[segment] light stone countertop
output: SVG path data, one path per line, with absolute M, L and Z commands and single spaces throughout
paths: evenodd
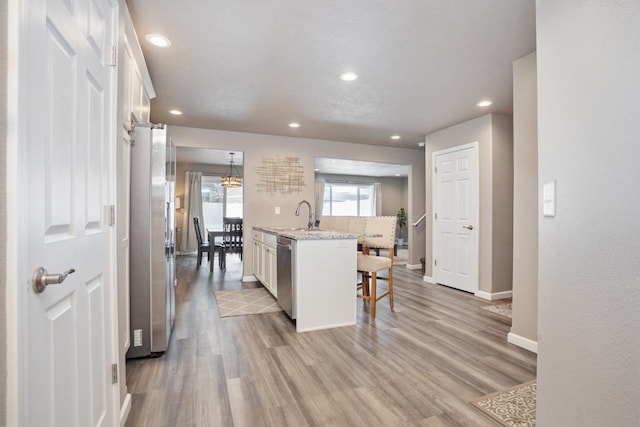
M 318 240 L 341 239 L 357 239 L 361 237 L 361 235 L 331 230 L 323 230 L 319 229 L 307 230 L 306 228 L 292 227 L 282 227 L 254 226 L 253 229 L 264 232 L 297 240 Z

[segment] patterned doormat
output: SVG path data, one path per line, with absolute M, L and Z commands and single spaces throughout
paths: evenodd
M 503 426 L 512 427 L 536 427 L 536 408 L 537 386 L 536 379 L 532 381 L 519 385 L 511 389 L 490 394 L 483 397 L 470 403 L 483 412 L 484 414 L 497 421 Z
M 226 317 L 282 311 L 282 310 L 273 297 L 265 288 L 261 288 L 224 291 L 219 291 L 215 292 L 218 309 L 220 317 Z
M 512 318 L 512 303 L 505 303 L 503 304 L 498 304 L 486 306 L 482 307 L 482 309 L 492 312 L 492 313 L 500 315 L 505 317 Z

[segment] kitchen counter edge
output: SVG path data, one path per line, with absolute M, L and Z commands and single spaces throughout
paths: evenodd
M 283 227 L 252 226 L 254 230 L 263 232 L 296 240 L 329 240 L 334 239 L 338 240 L 351 239 L 357 239 L 362 236 L 355 234 L 342 232 L 338 231 L 317 229 L 311 230 L 290 229 Z

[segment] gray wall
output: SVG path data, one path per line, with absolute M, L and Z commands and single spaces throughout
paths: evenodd
M 426 250 L 425 276 L 431 276 L 433 260 L 432 247 L 432 221 L 433 215 L 432 192 L 432 152 L 478 141 L 479 181 L 479 290 L 492 293 L 510 290 L 512 278 L 512 206 L 513 198 L 512 131 L 511 116 L 486 115 L 428 135 L 425 139 L 426 198 L 427 219 L 425 223 L 427 245 Z
M 640 48 L 640 2 L 632 0 L 611 0 L 605 3 L 593 0 L 538 0 L 537 8 L 539 191 L 543 183 L 556 179 L 557 189 L 556 217 L 539 217 L 539 231 L 538 426 L 638 426 L 640 418 L 640 203 Z
M 483 243 L 490 241 L 486 232 L 491 230 L 490 223 L 485 220 L 486 216 L 485 212 L 490 212 L 491 204 L 486 204 L 487 196 L 491 196 L 491 188 L 489 184 L 491 180 L 490 168 L 484 166 L 490 164 L 491 116 L 487 115 L 437 132 L 425 137 L 425 153 L 426 207 L 427 217 L 425 221 L 426 229 L 426 239 L 428 243 L 426 250 L 425 275 L 432 276 L 433 272 L 433 226 L 432 222 L 434 217 L 433 206 L 433 169 L 432 154 L 437 151 L 477 141 L 479 143 L 478 152 L 480 191 L 479 203 L 480 213 L 480 253 L 490 257 L 490 247 L 484 247 Z M 480 265 L 486 264 L 481 256 Z
M 315 174 L 317 176 L 328 180 L 366 182 L 380 182 L 382 186 L 382 215 L 390 215 L 395 216 L 400 208 L 408 209 L 408 178 L 404 177 L 379 177 L 331 174 Z M 228 169 L 228 165 L 216 165 L 197 163 L 178 162 L 176 169 L 177 173 L 176 182 L 176 197 L 182 197 L 184 201 L 185 171 L 201 171 L 206 174 L 219 175 L 223 175 Z M 176 217 L 176 223 L 178 228 L 184 228 L 184 214 L 178 210 Z M 405 228 L 403 234 L 406 240 L 407 228 Z M 238 166 L 239 173 L 243 173 L 243 168 Z
M 181 162 L 177 162 L 176 167 L 176 197 L 180 197 L 183 203 L 185 203 L 184 194 L 185 196 L 185 171 L 200 171 L 207 175 L 224 175 L 228 169 L 228 165 L 218 165 L 198 163 Z M 176 212 L 176 227 L 181 230 L 177 233 L 177 251 L 180 251 L 182 233 L 185 225 L 184 222 L 185 210 L 181 209 Z M 241 174 L 243 173 L 243 168 L 241 167 L 237 167 L 237 171 Z M 188 224 L 189 227 L 193 227 L 192 219 Z
M 512 290 L 513 262 L 513 121 L 511 116 L 492 115 L 492 178 L 493 182 L 492 197 L 492 275 L 491 292 L 498 292 Z
M 382 210 L 381 214 L 387 216 L 396 216 L 400 208 L 408 209 L 408 178 L 404 177 L 384 177 L 362 176 L 347 175 L 327 174 L 317 174 L 317 176 L 326 180 L 364 182 L 378 182 L 381 184 L 382 200 Z M 400 237 L 407 238 L 408 228 L 406 226 L 402 232 L 402 236 L 398 235 L 395 237 Z
M 6 173 L 2 172 L 0 179 L 0 292 L 0 425 L 6 425 L 6 387 L 7 383 L 6 334 L 6 284 L 7 280 L 6 263 L 6 237 L 7 233 L 6 200 Z M 8 17 L 7 2 L 3 0 L 0 4 L 0 71 L 0 117 L 0 164 L 5 165 L 4 170 L 6 172 L 7 118 L 7 47 L 7 29 Z
M 303 199 L 314 200 L 314 170 L 316 157 L 327 157 L 404 164 L 411 166 L 411 176 L 409 180 L 408 213 L 410 222 L 414 221 L 422 215 L 424 207 L 424 159 L 419 150 L 371 146 L 350 143 L 290 137 L 223 131 L 175 126 L 169 126 L 169 131 L 177 147 L 196 147 L 243 151 L 244 183 L 244 207 L 245 227 L 248 229 L 254 225 L 291 226 L 306 226 L 306 218 L 302 216 L 298 217 L 294 215 L 298 202 Z M 305 185 L 300 193 L 288 194 L 269 194 L 257 191 L 256 184 L 258 179 L 256 168 L 261 164 L 263 157 L 276 157 L 283 157 L 287 156 L 298 157 L 304 169 Z M 419 264 L 419 258 L 423 256 L 425 247 L 424 232 L 410 227 L 410 264 Z M 244 260 L 244 276 L 252 275 L 252 252 L 245 247 Z M 281 207 L 281 214 L 275 215 L 275 207 Z
M 536 56 L 534 52 L 513 63 L 514 110 L 514 159 L 513 262 L 513 313 L 511 334 L 537 342 L 538 278 L 538 148 L 537 115 L 537 87 Z

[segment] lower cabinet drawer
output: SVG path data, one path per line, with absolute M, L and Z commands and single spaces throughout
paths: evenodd
M 277 240 L 276 235 L 271 234 L 267 233 L 263 233 L 262 240 L 265 245 L 269 246 L 274 249 L 276 248 Z

